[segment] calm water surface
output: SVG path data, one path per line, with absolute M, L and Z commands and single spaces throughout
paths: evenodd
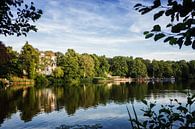
M 87 125 L 93 125 L 98 124 L 102 126 L 106 129 L 119 129 L 130 128 L 130 124 L 128 120 L 128 114 L 126 109 L 126 105 L 130 107 L 133 102 L 139 117 L 141 120 L 142 116 L 140 110 L 144 105 L 140 102 L 143 98 L 152 102 L 157 101 L 157 105 L 169 103 L 169 98 L 177 98 L 180 102 L 185 102 L 187 96 L 180 91 L 190 91 L 191 93 L 195 93 L 195 82 L 188 82 L 190 83 L 160 84 L 122 84 L 118 85 L 114 84 L 97 85 L 91 84 L 83 84 L 71 86 L 65 85 L 62 87 L 54 87 L 38 88 L 34 87 L 22 89 L 14 89 L 0 90 L 0 129 L 54 129 L 62 126 Z M 130 110 L 132 112 L 131 107 Z

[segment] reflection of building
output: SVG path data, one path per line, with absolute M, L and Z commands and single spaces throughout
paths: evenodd
M 57 59 L 54 52 L 50 51 L 46 51 L 44 52 L 40 52 L 39 61 L 40 59 L 39 63 L 40 61 L 39 65 L 39 69 L 38 72 L 42 74 L 49 75 L 51 75 L 54 69 L 57 67 L 56 62 Z
M 40 110 L 40 111 L 44 112 L 42 111 L 49 112 L 54 111 L 56 108 L 56 97 L 52 90 L 50 89 L 43 89 L 45 90 L 41 90 L 37 91 L 36 96 L 38 100 L 36 101 L 39 101 L 39 106 L 38 106 Z

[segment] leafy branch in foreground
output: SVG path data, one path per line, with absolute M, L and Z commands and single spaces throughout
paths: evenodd
M 162 30 L 160 25 L 154 25 L 152 30 L 148 31 L 145 31 L 144 34 L 146 39 L 149 38 L 154 37 L 155 42 L 156 41 L 165 37 L 164 42 L 169 42 L 169 44 L 173 45 L 177 44 L 181 48 L 183 44 L 187 46 L 191 45 L 194 50 L 195 48 L 195 18 L 194 20 L 195 13 L 195 1 L 193 0 L 183 0 L 179 1 L 173 0 L 168 0 L 166 7 L 162 5 L 161 0 L 154 0 L 153 5 L 149 6 L 144 5 L 139 3 L 134 6 L 135 9 L 143 15 L 152 11 L 153 10 L 157 11 L 153 16 L 154 21 L 158 19 L 164 15 L 170 18 L 170 20 L 166 25 L 167 31 Z
M 191 107 L 195 106 L 194 104 L 195 102 L 195 95 L 191 95 L 188 93 L 187 99 L 187 103 L 185 104 L 180 103 L 177 99 L 170 99 L 170 104 L 166 105 L 161 105 L 161 108 L 157 111 L 154 110 L 155 105 L 156 107 L 156 102 L 152 103 L 145 100 L 142 100 L 143 104 L 147 107 L 145 109 L 141 109 L 141 111 L 143 111 L 145 119 L 143 120 L 139 120 L 137 119 L 137 115 L 132 103 L 133 112 L 134 110 L 135 119 L 133 119 L 130 113 L 128 107 L 127 109 L 129 116 L 132 128 L 135 129 L 144 129 L 148 128 L 153 129 L 170 129 L 175 128 L 184 129 L 188 128 L 189 129 L 195 128 L 195 110 Z
M 42 10 L 36 8 L 33 2 L 29 3 L 31 4 L 26 4 L 25 5 L 24 0 L 1 0 L 0 9 L 0 34 L 7 36 L 8 35 L 15 35 L 19 36 L 23 35 L 27 36 L 27 33 L 30 31 L 37 31 L 37 29 L 35 25 L 32 25 L 32 22 L 34 22 L 38 20 L 41 16 L 42 14 Z

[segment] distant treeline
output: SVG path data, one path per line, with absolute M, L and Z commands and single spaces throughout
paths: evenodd
M 195 78 L 195 60 L 190 61 L 188 62 L 184 60 L 178 61 L 165 61 L 149 60 L 141 58 L 137 58 L 120 56 L 116 56 L 112 58 L 108 58 L 104 56 L 99 56 L 95 54 L 86 54 L 88 53 L 81 54 L 77 53 L 72 49 L 68 49 L 66 53 L 56 52 L 55 55 L 57 60 L 56 61 L 57 67 L 53 71 L 52 75 L 50 77 L 61 79 L 67 81 L 83 79 L 87 78 L 100 77 L 107 77 L 108 75 L 117 76 L 129 77 L 136 78 L 152 77 L 159 78 L 165 78 L 174 77 L 178 79 L 191 79 Z M 37 69 L 45 65 L 39 63 L 39 51 L 31 45 L 27 43 L 24 45 L 20 53 L 14 51 L 11 47 L 7 47 L 2 43 L 0 43 L 0 77 L 3 78 L 5 77 L 8 78 L 11 76 L 26 77 L 31 79 L 35 79 L 38 77 L 44 77 L 44 75 L 40 75 Z

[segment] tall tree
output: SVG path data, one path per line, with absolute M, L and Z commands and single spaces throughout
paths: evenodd
M 189 66 L 190 78 L 195 78 L 195 60 L 193 60 L 188 63 Z
M 36 49 L 31 45 L 27 42 L 26 42 L 24 46 L 22 48 L 19 58 L 19 60 L 22 65 L 22 70 L 26 72 L 24 73 L 27 73 L 28 78 L 33 79 L 35 78 L 36 74 L 36 70 L 38 65 L 37 65 L 39 62 L 39 53 L 37 49 Z
M 18 56 L 19 54 L 10 47 L 6 47 L 4 44 L 0 43 L 0 75 L 1 77 L 5 77 L 7 78 L 13 75 L 18 76 L 22 75 L 21 74 L 20 65 L 18 62 Z
M 179 66 L 180 66 L 181 74 L 181 78 L 184 79 L 188 79 L 189 77 L 189 67 L 186 61 L 184 60 L 182 60 L 178 62 Z
M 180 49 L 183 45 L 189 46 L 190 45 L 194 50 L 195 48 L 195 17 L 194 19 L 195 13 L 195 1 L 193 0 L 179 0 L 181 1 L 173 0 L 167 0 L 167 1 L 166 5 L 162 4 L 165 2 L 161 2 L 164 0 L 154 0 L 153 5 L 149 6 L 145 5 L 139 3 L 134 6 L 135 9 L 139 11 L 142 15 L 152 11 L 153 10 L 158 11 L 156 12 L 153 17 L 155 21 L 164 15 L 170 18 L 170 21 L 167 21 L 166 26 L 167 30 L 163 30 L 159 24 L 153 26 L 153 29 L 149 31 L 145 31 L 144 34 L 145 34 L 145 38 L 149 38 L 154 37 L 155 42 L 156 41 L 162 38 L 165 38 L 163 42 L 169 42 L 169 44 L 173 45 L 178 44 Z
M 62 78 L 64 74 L 64 72 L 61 67 L 56 67 L 53 72 L 53 76 L 56 78 Z
M 151 77 L 162 77 L 162 73 L 159 65 L 159 62 L 155 60 L 152 61 L 152 62 L 153 76 Z
M 130 76 L 134 78 L 146 77 L 147 75 L 147 68 L 145 64 L 139 59 L 136 59 L 133 61 L 132 68 L 130 71 Z
M 6 36 L 8 35 L 12 35 L 16 34 L 17 36 L 24 35 L 26 36 L 29 31 L 37 31 L 37 30 L 36 26 L 31 23 L 38 21 L 37 20 L 41 17 L 42 13 L 42 10 L 38 9 L 35 7 L 33 2 L 29 3 L 31 4 L 26 4 L 25 5 L 24 0 L 1 0 L 0 9 L 0 34 L 2 34 Z
M 165 62 L 163 62 L 163 77 L 167 77 L 168 78 L 174 75 L 173 73 L 172 64 L 171 62 L 167 61 Z
M 95 76 L 99 76 L 100 67 L 100 63 L 99 58 L 96 54 L 92 54 L 90 55 L 93 59 L 94 63 L 94 71 L 95 69 L 94 73 L 95 71 Z
M 181 78 L 182 72 L 180 66 L 178 62 L 174 62 L 172 66 L 173 72 L 174 77 L 177 79 Z
M 64 59 L 64 54 L 60 52 L 56 52 L 55 54 L 57 58 L 56 61 L 57 59 L 57 66 L 63 66 L 65 60 Z
M 93 77 L 95 75 L 95 71 L 94 64 L 95 66 L 93 58 L 89 55 L 87 54 L 82 54 L 79 59 L 80 69 L 80 71 L 83 73 L 80 73 L 82 78 L 83 76 L 84 78 L 87 77 Z
M 10 58 L 10 56 L 5 45 L 1 42 L 0 43 L 0 65 L 6 64 L 9 60 Z
M 126 58 L 121 56 L 117 56 L 115 57 L 111 60 L 111 64 L 109 65 L 111 65 L 110 69 L 112 73 L 112 75 L 119 76 L 126 76 L 128 72 L 128 66 Z
M 64 73 L 64 77 L 66 81 L 71 81 L 78 80 L 80 77 L 79 61 L 79 55 L 72 49 L 68 49 L 66 53 L 65 54 L 64 59 L 65 61 L 63 67 Z
M 100 64 L 99 65 L 99 70 L 96 72 L 98 72 L 98 76 L 102 77 L 106 77 L 109 71 L 109 68 L 110 66 L 106 57 L 104 56 L 99 56 L 98 59 Z

